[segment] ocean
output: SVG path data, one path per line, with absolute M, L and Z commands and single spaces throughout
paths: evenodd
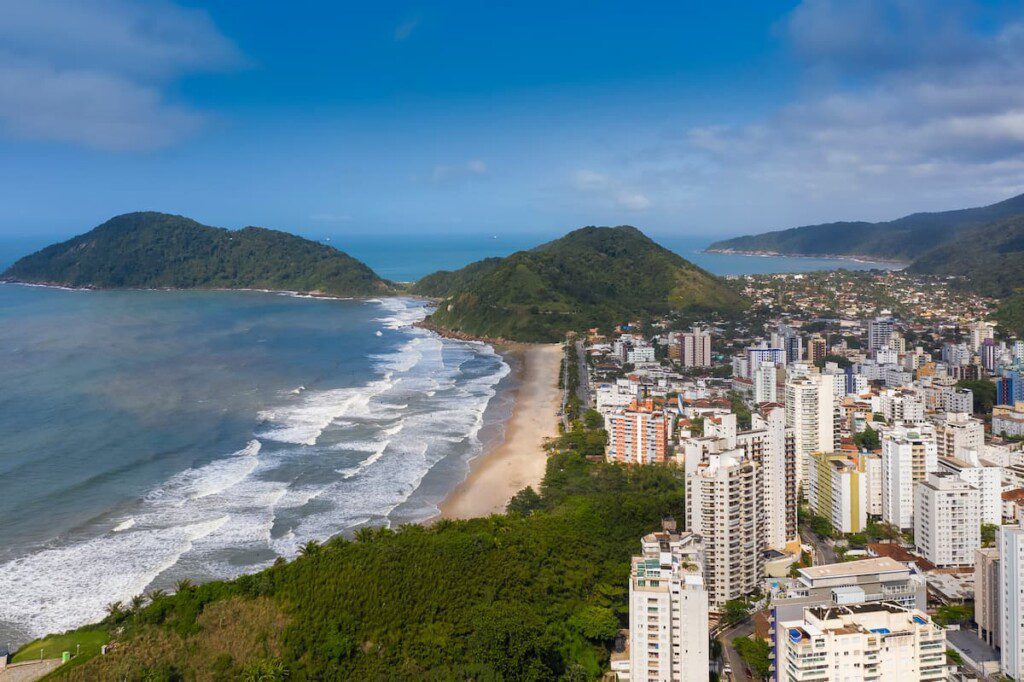
M 467 475 L 469 461 L 498 438 L 511 411 L 515 375 L 504 358 L 487 345 L 443 339 L 412 326 L 428 312 L 423 301 L 399 298 L 364 301 L 323 299 L 259 292 L 78 291 L 20 285 L 0 286 L 0 642 L 17 642 L 102 618 L 108 604 L 186 577 L 196 581 L 232 577 L 296 555 L 301 544 L 364 526 L 422 521 L 436 514 L 439 501 Z M 329 239 L 391 279 L 403 281 L 538 244 L 543 237 L 433 235 L 403 238 L 335 236 Z M 868 266 L 847 261 L 702 254 L 702 240 L 658 238 L 665 245 L 718 275 Z M 0 242 L 0 269 L 44 243 L 25 239 Z

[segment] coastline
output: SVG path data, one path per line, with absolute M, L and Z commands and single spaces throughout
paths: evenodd
M 506 423 L 504 436 L 501 441 L 472 460 L 468 476 L 446 496 L 439 506 L 439 515 L 433 518 L 464 519 L 484 516 L 503 512 L 509 500 L 520 490 L 528 486 L 537 488 L 545 473 L 547 458 L 543 445 L 546 439 L 558 435 L 557 414 L 561 393 L 557 386 L 562 350 L 561 344 L 505 344 L 496 344 L 495 349 L 503 355 L 515 357 L 513 368 L 519 373 L 512 415 Z
M 803 258 L 829 260 L 837 260 L 868 264 L 872 263 L 905 267 L 909 265 L 909 261 L 862 255 L 813 254 L 797 253 L 785 253 L 774 251 L 764 250 L 721 249 L 705 248 L 702 253 L 714 254 L 752 256 L 760 257 Z

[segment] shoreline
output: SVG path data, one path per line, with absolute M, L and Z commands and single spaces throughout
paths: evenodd
M 907 267 L 911 262 L 895 259 L 888 259 L 880 257 L 871 257 L 859 255 L 814 254 L 792 253 L 783 253 L 774 251 L 706 248 L 702 253 L 725 255 L 736 255 L 758 257 L 789 258 L 798 258 L 847 261 L 864 264 L 874 264 L 896 266 Z
M 557 385 L 562 354 L 562 344 L 505 344 L 495 344 L 495 350 L 504 355 L 512 355 L 517 359 L 512 368 L 519 373 L 512 414 L 506 423 L 504 437 L 499 442 L 470 461 L 470 470 L 466 478 L 453 489 L 438 506 L 440 513 L 425 522 L 430 523 L 440 518 L 465 519 L 503 513 L 508 502 L 516 493 L 529 485 L 537 490 L 546 470 L 547 454 L 543 447 L 545 440 L 558 434 L 558 410 L 561 392 Z

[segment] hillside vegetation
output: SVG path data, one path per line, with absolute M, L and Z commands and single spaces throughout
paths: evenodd
M 971 228 L 1024 212 L 1024 195 L 1020 195 L 988 206 L 940 212 L 915 213 L 895 220 L 876 223 L 857 221 L 811 225 L 718 241 L 707 247 L 712 251 L 731 251 L 768 252 L 789 255 L 840 256 L 856 256 L 909 262 L 920 254 L 922 247 L 943 245 L 956 239 Z
M 729 284 L 655 243 L 634 227 L 584 227 L 552 242 L 502 258 L 486 259 L 456 271 L 435 273 L 414 284 L 413 292 L 442 299 L 428 322 L 447 330 L 476 336 L 523 341 L 557 341 L 568 331 L 597 327 L 605 328 L 638 318 L 663 315 L 673 311 L 709 311 L 736 312 L 744 306 L 741 297 Z
M 963 287 L 1003 300 L 996 317 L 1005 329 L 1018 335 L 1024 335 L 1024 215 L 1017 215 L 968 230 L 961 237 L 946 245 L 930 250 L 917 259 L 908 268 L 908 272 L 957 278 L 950 285 Z
M 185 217 L 153 212 L 141 212 L 117 216 L 88 232 L 20 259 L 0 276 L 8 280 L 79 287 L 114 288 L 250 288 L 309 292 L 342 296 L 370 296 L 392 292 L 392 285 L 379 277 L 366 265 L 335 248 L 283 232 L 254 227 L 234 231 L 206 226 Z
M 586 419 L 559 440 L 560 453 L 551 456 L 539 495 L 528 488 L 510 503 L 511 514 L 481 519 L 358 531 L 353 541 L 336 538 L 322 545 L 308 544 L 300 558 L 233 581 L 181 586 L 175 595 L 156 595 L 148 605 L 114 610 L 102 627 L 116 634 L 113 652 L 61 668 L 58 676 L 74 680 L 118 679 L 133 680 L 219 679 L 300 680 L 515 680 L 596 679 L 607 664 L 610 647 L 618 629 L 626 625 L 629 557 L 638 550 L 640 536 L 657 528 L 663 515 L 681 516 L 685 507 L 681 473 L 670 467 L 628 468 L 584 459 L 593 434 L 602 448 L 602 432 L 585 427 Z

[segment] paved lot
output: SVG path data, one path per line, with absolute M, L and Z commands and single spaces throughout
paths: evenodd
M 23 663 L 8 666 L 5 670 L 0 671 L 0 682 L 33 682 L 43 677 L 61 665 L 61 659 L 46 659 L 46 660 Z

